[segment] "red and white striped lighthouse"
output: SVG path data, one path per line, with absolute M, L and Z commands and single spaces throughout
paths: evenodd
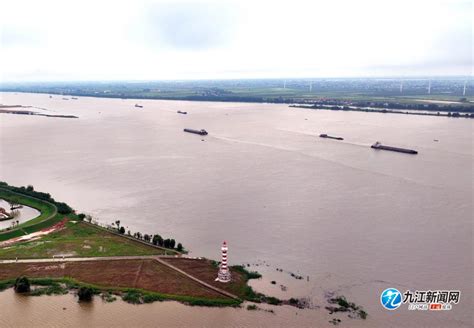
M 224 241 L 221 248 L 222 258 L 222 259 L 218 273 L 218 278 L 217 276 L 216 281 L 225 282 L 229 282 L 231 279 L 231 275 L 229 270 L 227 266 L 227 253 L 228 249 L 226 241 Z

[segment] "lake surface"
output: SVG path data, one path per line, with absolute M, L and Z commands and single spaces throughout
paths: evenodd
M 58 95 L 1 93 L 0 103 L 36 106 L 48 113 L 77 115 L 79 119 L 0 114 L 0 179 L 14 185 L 34 185 L 35 189 L 44 191 L 105 223 L 119 219 L 129 230 L 175 238 L 191 251 L 190 255 L 219 259 L 219 243 L 227 239 L 231 264 L 249 263 L 264 275 L 264 279 L 251 283 L 260 291 L 284 298 L 299 296 L 309 297 L 322 309 L 301 311 L 297 321 L 294 309 L 278 308 L 275 315 L 260 311 L 256 315 L 247 310 L 189 308 L 173 302 L 152 305 L 157 319 L 171 308 L 195 325 L 216 327 L 258 324 L 263 327 L 286 326 L 327 326 L 332 318 L 324 308 L 324 293 L 335 292 L 364 307 L 370 315 L 366 321 L 343 318 L 344 326 L 467 327 L 472 326 L 473 256 L 473 121 L 466 119 L 352 112 L 317 111 L 272 104 L 250 104 L 84 98 L 64 100 Z M 395 311 L 384 310 L 379 303 L 380 292 L 388 287 L 416 290 L 458 289 L 462 291 L 461 302 L 450 311 L 431 313 L 408 311 L 405 305 Z M 133 316 L 147 308 L 118 303 L 93 306 L 90 316 L 102 321 L 107 316 Z M 375 142 L 419 150 L 417 156 L 370 149 Z M 183 128 L 206 129 L 210 135 L 203 137 L 182 132 Z M 59 298 L 48 298 L 47 304 L 41 298 L 27 300 L 35 306 L 46 306 Z M 345 137 L 344 142 L 319 138 L 320 133 Z M 8 312 L 1 320 L 13 324 L 17 319 Z M 289 273 L 301 274 L 305 279 L 296 281 Z M 208 321 L 204 313 L 223 319 Z M 58 311 L 61 317 L 75 314 Z M 280 283 L 288 287 L 286 293 L 280 289 Z M 177 110 L 187 111 L 188 115 L 176 114 Z M 143 105 L 143 109 L 134 108 L 135 103 Z

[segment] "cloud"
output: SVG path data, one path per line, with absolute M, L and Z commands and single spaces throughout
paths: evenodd
M 199 50 L 219 47 L 229 43 L 232 37 L 235 25 L 233 25 L 235 8 L 215 2 L 192 2 L 188 3 L 182 2 L 171 2 L 169 3 L 159 3 L 150 6 L 145 27 L 147 31 L 150 41 L 177 49 L 195 49 Z
M 0 32 L 0 46 L 5 47 L 22 46 L 26 45 L 28 46 L 37 45 L 41 43 L 40 39 L 33 33 L 30 31 L 19 29 L 18 28 L 14 29 L 10 27 L 3 27 Z
M 112 0 L 51 1 L 16 0 L 1 2 L 0 19 L 1 40 L 0 59 L 0 73 L 5 80 L 78 79 L 173 79 L 300 77 L 394 75 L 430 75 L 437 74 L 468 75 L 472 70 L 472 1 L 386 0 L 335 1 L 323 0 L 302 1 L 208 0 Z

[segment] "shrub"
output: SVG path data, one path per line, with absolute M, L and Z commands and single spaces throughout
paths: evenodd
M 77 294 L 80 302 L 89 302 L 92 300 L 93 294 L 94 293 L 92 289 L 88 287 L 80 287 Z
M 266 303 L 273 305 L 279 305 L 283 302 L 277 298 L 273 297 L 269 296 L 271 297 L 266 297 L 265 299 Z
M 126 302 L 133 304 L 141 304 L 141 295 L 140 293 L 136 291 L 130 290 L 131 291 L 127 291 L 122 297 L 122 299 Z
M 30 292 L 30 283 L 27 277 L 18 277 L 15 281 L 14 288 L 15 292 L 20 293 L 25 293 Z
M 254 304 L 250 305 L 247 306 L 247 310 L 257 310 L 258 309 L 256 305 Z
M 158 295 L 154 294 L 147 294 L 143 296 L 143 302 L 146 303 L 152 303 L 156 301 L 163 301 L 164 299 L 164 298 Z

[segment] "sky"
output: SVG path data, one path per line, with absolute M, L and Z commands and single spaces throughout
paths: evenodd
M 0 79 L 5 82 L 93 80 L 153 80 L 338 77 L 473 75 L 473 1 L 453 0 L 446 1 L 404 0 L 347 0 L 304 1 L 222 0 L 182 1 L 123 0 L 107 1 L 72 0 L 50 1 L 1 0 L 0 5 Z

